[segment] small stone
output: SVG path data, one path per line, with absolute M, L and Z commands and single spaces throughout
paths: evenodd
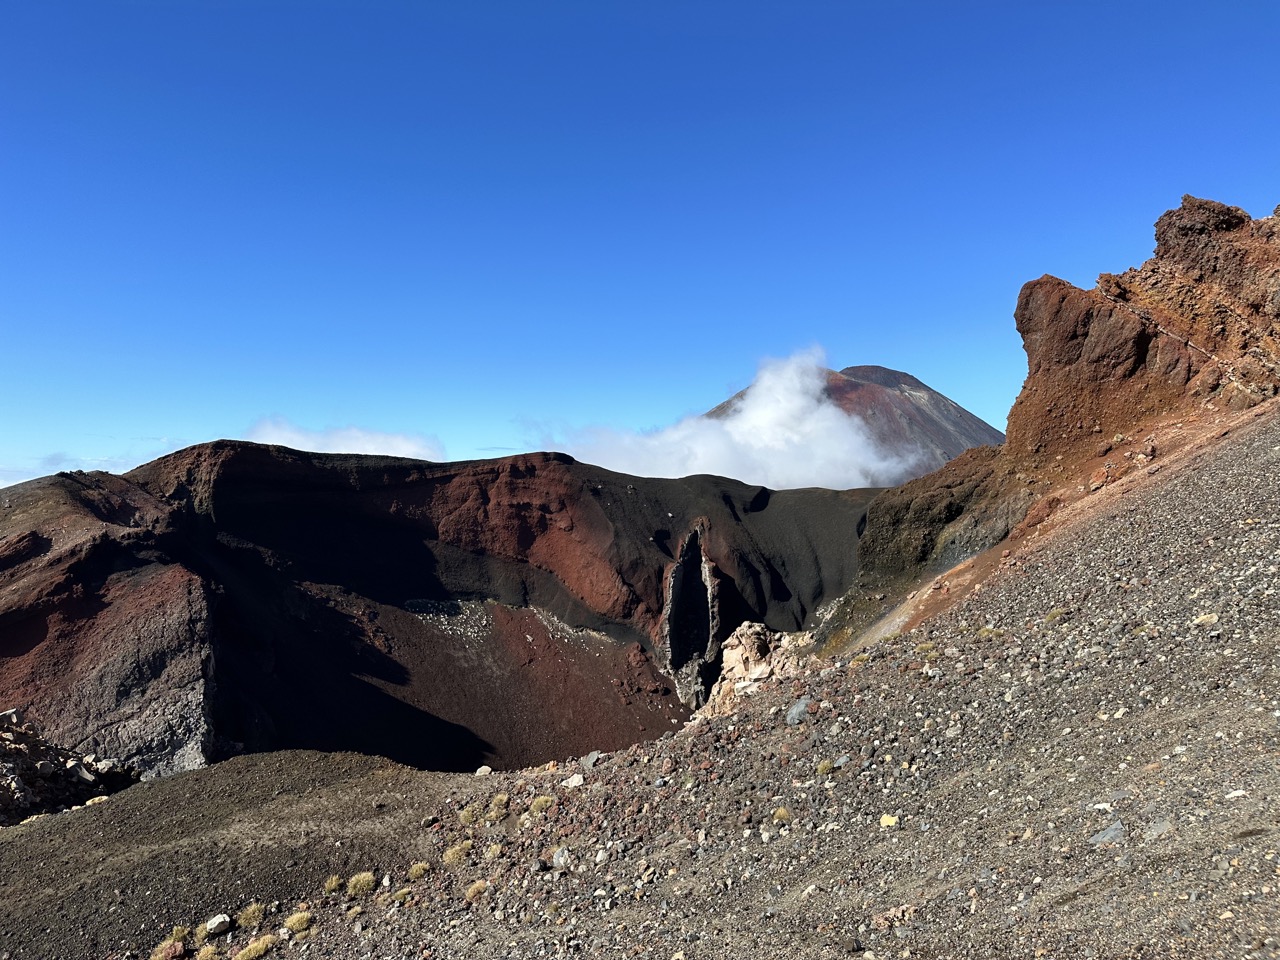
M 230 915 L 224 913 L 216 915 L 208 920 L 205 924 L 206 932 L 211 936 L 218 936 L 230 930 L 232 923 Z
M 880 819 L 880 826 L 883 828 L 888 828 L 896 826 L 899 822 L 899 817 L 889 814 L 883 814 Z
M 1151 823 L 1143 832 L 1143 840 L 1148 841 L 1156 839 L 1168 832 L 1172 829 L 1172 824 L 1167 818 Z
M 1122 821 L 1118 820 L 1089 838 L 1089 842 L 1096 846 L 1122 842 L 1127 838 L 1127 833 Z
M 53 764 L 47 760 L 39 760 L 36 765 L 36 772 L 42 776 L 48 776 L 52 774 L 55 769 Z
M 1241 789 L 1237 789 L 1229 792 L 1225 795 L 1225 800 L 1231 801 L 1243 798 L 1248 796 L 1248 792 Z
M 11 708 L 0 713 L 0 725 L 5 725 L 17 727 L 22 725 L 23 717 L 21 710 L 17 708 Z
M 785 716 L 786 725 L 794 726 L 799 725 L 803 720 L 810 704 L 812 702 L 810 697 L 805 696 L 801 698 L 788 709 Z
M 593 769 L 600 757 L 600 751 L 593 750 L 581 759 L 582 766 L 588 770 Z
M 476 769 L 475 774 L 478 777 L 491 775 L 493 772 L 492 768 L 488 765 L 482 765 Z
M 561 782 L 560 786 L 569 789 L 577 788 L 583 786 L 585 779 L 581 773 L 575 773 Z

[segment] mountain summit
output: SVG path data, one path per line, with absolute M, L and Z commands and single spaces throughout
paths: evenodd
M 1004 443 L 1004 434 L 910 374 L 875 365 L 849 366 L 839 371 L 825 369 L 823 395 L 847 415 L 858 418 L 866 427 L 871 440 L 880 450 L 900 456 L 908 466 L 895 481 L 901 482 L 930 473 L 970 448 Z M 705 416 L 716 419 L 726 418 L 738 408 L 751 388 L 747 388 L 710 410 Z

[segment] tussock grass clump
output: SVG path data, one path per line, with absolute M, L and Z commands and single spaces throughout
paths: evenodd
M 332 894 L 337 892 L 342 886 L 342 878 L 337 874 L 332 874 L 326 880 L 323 889 L 326 894 Z
M 478 802 L 474 802 L 458 812 L 458 819 L 465 825 L 471 825 L 475 823 L 482 813 L 482 805 Z
M 826 776 L 832 773 L 835 768 L 832 760 L 824 759 L 817 764 L 816 771 L 819 776 Z
M 258 960 L 272 950 L 279 942 L 277 935 L 269 933 L 253 940 L 241 950 L 234 955 L 234 960 Z
M 486 880 L 481 879 L 470 885 L 465 894 L 466 900 L 470 903 L 474 903 L 482 897 L 487 890 L 489 885 Z
M 486 822 L 495 823 L 504 819 L 507 815 L 509 804 L 509 795 L 504 792 L 499 792 L 493 797 L 490 802 L 489 808 L 485 815 Z
M 993 638 L 998 638 L 1004 636 L 1005 630 L 988 625 L 979 629 L 977 635 L 980 639 Z
M 370 871 L 363 871 L 352 876 L 348 881 L 346 889 L 347 896 L 351 898 L 366 896 L 374 890 L 377 884 L 376 876 Z
M 450 847 L 445 851 L 442 857 L 442 863 L 450 869 L 454 869 L 462 865 L 466 860 L 473 846 L 472 840 L 467 840 Z
M 790 823 L 792 816 L 790 812 L 786 807 L 780 806 L 773 811 L 772 818 L 775 824 L 785 824 Z
M 220 956 L 218 949 L 213 945 L 207 944 L 199 950 L 195 956 L 195 960 L 219 960 Z
M 429 867 L 427 863 L 419 861 L 412 864 L 408 871 L 408 875 L 409 879 L 414 881 L 422 879 L 428 871 Z
M 265 913 L 265 908 L 261 903 L 254 901 L 244 908 L 236 915 L 236 924 L 238 928 L 245 930 L 256 930 L 261 926 Z
M 182 941 L 168 937 L 153 949 L 150 955 L 150 960 L 176 960 L 185 953 L 185 947 Z
M 540 795 L 535 797 L 530 804 L 529 810 L 530 814 L 539 815 L 543 814 L 554 805 L 555 801 L 553 797 L 545 795 Z
M 501 844 L 495 842 L 489 845 L 485 854 L 485 860 L 491 860 L 495 859 L 501 854 L 502 850 Z
M 312 914 L 307 911 L 297 911 L 289 916 L 282 925 L 293 934 L 297 934 L 306 930 L 311 926 L 312 920 Z

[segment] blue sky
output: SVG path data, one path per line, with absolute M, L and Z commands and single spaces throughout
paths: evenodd
M 1268 215 L 1280 200 L 1280 5 L 1244 2 L 1216 10 L 1199 3 L 526 2 L 96 2 L 0 3 L 0 485 L 66 468 L 127 468 L 168 450 L 216 438 L 350 431 L 453 460 L 565 444 L 585 430 L 650 431 L 709 408 L 750 382 L 762 361 L 820 347 L 832 367 L 871 363 L 907 370 L 1000 428 L 1027 370 L 1011 315 L 1021 283 L 1048 272 L 1085 286 L 1150 256 L 1154 218 L 1192 192 Z

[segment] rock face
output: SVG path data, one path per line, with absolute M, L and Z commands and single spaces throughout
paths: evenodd
M 861 419 L 877 448 L 898 453 L 909 462 L 909 472 L 899 478 L 900 482 L 929 473 L 971 448 L 1003 443 L 1004 434 L 909 374 L 873 365 L 863 365 L 825 371 L 824 394 L 845 413 Z M 709 417 L 726 417 L 745 395 L 744 390 L 707 413 Z
M 1160 439 L 1147 433 L 1155 419 L 1211 409 L 1244 409 L 1275 395 L 1280 386 L 1280 216 L 1253 220 L 1241 209 L 1190 197 L 1157 220 L 1155 255 L 1140 267 L 1119 275 L 1103 274 L 1095 288 L 1086 292 L 1050 275 L 1024 285 L 1014 315 L 1028 356 L 1028 376 L 1008 419 L 1007 441 L 1002 448 L 970 450 L 936 473 L 883 493 L 872 505 L 861 549 L 863 582 L 874 585 L 949 566 L 1017 532 L 1019 523 L 1044 520 L 1064 494 L 1055 487 L 1097 489 L 1161 453 Z
M 1028 352 L 1028 380 L 1008 419 L 1011 454 L 1036 467 L 1050 456 L 1076 457 L 1097 445 L 1099 435 L 1108 439 L 1152 415 L 1208 402 L 1232 409 L 1244 409 L 1276 394 L 1280 379 L 1280 222 L 1274 217 L 1253 221 L 1242 209 L 1185 196 L 1182 207 L 1164 214 L 1156 224 L 1156 254 L 1140 267 L 1119 275 L 1103 274 L 1094 290 L 1082 291 L 1050 275 L 1024 285 L 1014 315 Z
M 32 709 L 55 741 L 137 762 L 152 774 L 187 769 L 235 752 L 289 747 L 360 750 L 439 770 L 521 765 L 658 736 L 700 704 L 718 675 L 721 643 L 744 620 L 793 631 L 853 581 L 858 530 L 870 494 L 807 490 L 777 493 L 713 477 L 641 481 L 547 453 L 459 464 L 316 454 L 221 441 L 184 450 L 121 476 L 66 473 L 5 489 L 0 501 L 0 698 Z

